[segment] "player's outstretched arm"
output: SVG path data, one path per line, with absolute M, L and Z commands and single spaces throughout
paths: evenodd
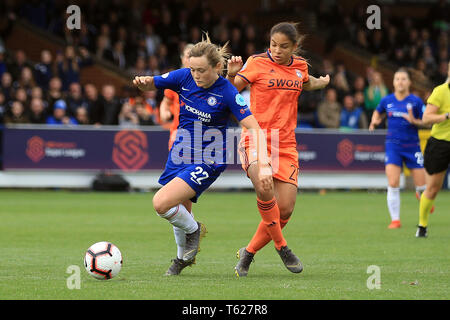
M 241 70 L 243 65 L 242 58 L 239 56 L 232 56 L 227 62 L 227 80 L 228 80 L 236 87 L 239 92 L 243 90 L 248 84 L 244 80 L 239 77 L 236 77 L 237 73 Z
M 383 119 L 380 113 L 376 110 L 375 110 L 372 115 L 372 118 L 369 126 L 369 130 L 372 131 L 381 123 Z
M 272 174 L 272 170 L 269 162 L 269 158 L 267 152 L 267 144 L 265 135 L 254 116 L 250 115 L 239 122 L 241 125 L 249 130 L 252 140 L 256 141 L 258 162 L 257 161 L 259 172 L 258 177 L 261 184 L 264 190 L 269 191 L 272 189 L 273 183 Z
M 411 107 L 408 107 L 408 114 L 406 115 L 402 115 L 404 119 L 408 121 L 411 124 L 421 129 L 429 129 L 430 127 L 429 125 L 425 124 L 423 120 L 421 119 L 415 118 Z
M 449 113 L 443 114 L 438 114 L 438 112 L 439 108 L 436 106 L 432 104 L 428 103 L 425 110 L 423 115 L 422 120 L 424 124 L 429 125 L 442 122 L 445 121 L 449 121 L 450 116 Z
M 329 84 L 330 80 L 330 76 L 328 74 L 325 76 L 320 76 L 319 78 L 309 75 L 309 81 L 304 83 L 303 84 L 303 90 L 310 91 L 315 90 L 319 90 L 324 88 Z
M 170 107 L 173 102 L 171 99 L 166 96 L 164 96 L 161 102 L 160 107 L 160 117 L 161 121 L 165 122 L 169 121 L 172 116 L 172 114 L 170 110 Z
M 133 84 L 137 87 L 142 91 L 146 91 L 155 90 L 156 88 L 154 84 L 154 82 L 153 77 L 149 76 L 136 76 L 133 81 Z

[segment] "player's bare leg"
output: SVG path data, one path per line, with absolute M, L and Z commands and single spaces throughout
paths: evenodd
M 419 169 L 411 169 L 411 175 L 413 179 L 415 187 L 416 187 L 416 194 L 415 192 L 416 197 L 420 204 L 420 199 L 422 195 L 422 194 L 426 189 L 426 184 L 425 169 L 421 168 L 417 168 Z M 431 215 L 434 211 L 434 206 L 430 209 L 430 213 Z
M 194 197 L 196 193 L 183 179 L 176 177 L 160 189 L 155 195 L 153 199 L 153 205 L 159 216 L 168 220 L 172 225 L 177 227 L 186 232 L 186 238 L 185 251 L 183 255 L 183 261 L 193 261 L 199 250 L 200 242 L 206 231 L 205 227 L 202 223 L 195 221 L 189 211 L 184 207 L 183 203 Z
M 433 206 L 436 197 L 442 186 L 446 174 L 446 170 L 435 174 L 430 175 L 426 173 L 426 189 L 423 193 L 420 200 L 419 215 L 419 221 L 418 228 L 416 233 L 416 237 L 427 237 L 428 218 L 430 211 Z
M 264 190 L 258 181 L 257 177 L 258 171 L 257 164 L 253 162 L 248 169 L 248 174 L 254 186 L 258 200 L 258 208 L 264 223 L 258 227 L 258 229 L 263 228 L 265 224 L 267 233 L 269 233 L 271 238 L 275 243 L 275 247 L 287 269 L 296 273 L 301 272 L 303 268 L 300 261 L 296 255 L 289 249 L 281 231 L 280 220 L 280 212 L 275 195 L 275 185 L 269 190 Z M 252 259 L 243 260 L 248 254 L 241 254 L 237 256 L 242 257 L 235 268 L 236 273 L 246 274 Z M 257 231 L 254 236 L 265 236 L 265 232 Z M 253 246 L 249 245 L 245 250 L 249 253 L 253 255 L 257 252 L 248 251 L 248 249 Z M 260 241 L 254 237 L 251 242 Z M 240 250 L 238 251 L 242 253 L 247 253 Z

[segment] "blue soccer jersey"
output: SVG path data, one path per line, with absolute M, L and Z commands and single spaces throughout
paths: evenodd
M 390 94 L 382 99 L 376 109 L 380 114 L 387 113 L 387 120 L 386 151 L 385 164 L 394 164 L 401 167 L 404 163 L 409 169 L 423 168 L 423 157 L 421 153 L 417 127 L 406 120 L 403 116 L 408 114 L 408 110 L 411 109 L 415 118 L 422 119 L 423 111 L 425 106 L 420 98 L 411 94 L 401 101 L 397 100 L 394 94 Z
M 189 184 L 196 192 L 196 197 L 191 200 L 195 202 L 200 194 L 212 184 L 226 167 L 226 131 L 229 118 L 232 113 L 239 122 L 252 114 L 244 99 L 229 81 L 220 76 L 212 86 L 206 89 L 197 86 L 188 67 L 169 72 L 163 75 L 154 77 L 154 83 L 157 89 L 170 89 L 178 93 L 180 104 L 179 124 L 175 141 L 170 151 L 165 170 L 159 180 L 163 186 L 174 178 L 179 177 Z
M 390 94 L 382 99 L 376 109 L 381 114 L 386 113 L 387 117 L 387 131 L 386 142 L 408 145 L 419 144 L 418 130 L 416 126 L 408 122 L 403 116 L 408 114 L 408 110 L 410 107 L 415 118 L 421 119 L 424 111 L 424 104 L 420 98 L 412 94 L 409 95 L 401 101 L 397 100 L 394 94 Z

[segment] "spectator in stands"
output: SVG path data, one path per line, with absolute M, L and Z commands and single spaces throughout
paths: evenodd
M 440 85 L 440 84 L 444 83 L 447 79 L 447 73 L 448 65 L 447 61 L 441 61 L 438 66 L 438 71 L 434 77 L 432 79 L 434 86 Z
M 364 111 L 366 108 L 365 109 L 364 99 L 364 95 L 363 91 L 356 91 L 353 96 L 356 107 L 361 107 Z
M 422 57 L 426 65 L 426 67 L 429 73 L 429 76 L 432 76 L 437 66 L 436 60 L 433 54 L 432 50 L 430 46 L 425 46 L 423 49 L 423 53 Z
M 90 123 L 90 121 L 87 108 L 83 106 L 80 106 L 76 109 L 75 114 L 75 119 L 78 123 L 80 125 L 89 125 Z
M 35 65 L 34 70 L 34 74 L 35 80 L 38 86 L 40 86 L 44 91 L 48 90 L 49 86 L 50 79 L 53 77 L 52 56 L 50 51 L 48 50 L 42 50 L 41 54 L 41 58 L 40 62 Z
M 29 118 L 29 122 L 33 124 L 45 124 L 47 121 L 47 116 L 45 112 L 45 108 L 43 100 L 38 98 L 34 98 L 31 100 L 30 107 Z
M 326 97 L 318 106 L 317 114 L 319 126 L 326 128 L 340 128 L 340 118 L 341 106 L 337 99 L 337 91 L 333 88 L 328 88 L 326 91 Z
M 149 71 L 146 67 L 145 57 L 142 56 L 138 56 L 135 63 L 135 66 L 132 68 L 131 69 L 129 73 L 131 74 L 135 74 L 138 76 L 144 76 L 148 75 Z
M 91 83 L 88 83 L 84 86 L 84 90 L 86 98 L 86 108 L 88 112 L 88 116 L 90 121 L 90 124 L 95 124 L 99 125 L 101 121 L 101 116 L 100 114 L 96 114 L 101 108 L 98 95 L 98 91 L 96 87 Z
M 372 54 L 381 55 L 379 54 L 384 54 L 386 53 L 386 49 L 384 36 L 382 30 L 375 30 L 372 34 L 372 38 L 369 45 L 369 49 Z
M 112 62 L 117 66 L 122 69 L 126 68 L 127 64 L 125 55 L 124 50 L 124 43 L 121 41 L 116 41 L 113 48 L 112 53 Z
M 69 87 L 70 83 L 76 82 L 80 82 L 80 69 L 92 63 L 89 53 L 86 48 L 79 48 L 80 56 L 76 56 L 75 48 L 72 46 L 67 46 L 64 54 L 58 52 L 57 59 L 57 68 L 59 77 L 62 79 L 63 87 L 63 91 L 67 91 Z
M 14 90 L 13 87 L 13 79 L 10 73 L 8 72 L 4 72 L 1 78 L 0 88 L 3 93 L 5 97 L 5 102 L 8 102 L 13 99 Z
M 34 80 L 32 70 L 30 67 L 26 66 L 22 68 L 22 69 L 20 77 L 17 83 L 18 86 L 26 90 L 27 94 L 31 94 L 31 92 L 32 88 L 36 86 L 36 84 Z
M 148 67 L 149 67 L 145 75 L 154 76 L 162 74 L 162 73 L 160 70 L 159 64 L 159 60 L 157 56 L 155 55 L 153 55 L 148 58 Z
M 118 116 L 118 123 L 120 126 L 127 127 L 135 127 L 139 125 L 139 119 L 133 107 L 130 103 L 126 102 L 122 105 L 122 106 L 121 110 Z
M 388 90 L 383 80 L 382 76 L 380 72 L 374 71 L 369 79 L 369 84 L 364 91 L 365 99 L 366 115 L 368 119 L 371 119 L 373 112 L 378 105 L 382 98 L 388 94 Z
M 165 44 L 161 44 L 159 47 L 157 55 L 158 57 L 158 66 L 161 71 L 162 69 L 162 73 L 163 73 L 167 72 L 170 66 L 170 64 L 168 56 L 168 48 Z
M 231 31 L 231 36 L 230 43 L 231 49 L 234 55 L 241 56 L 244 54 L 244 47 L 245 45 L 242 38 L 242 33 L 240 28 L 238 27 L 233 27 Z
M 28 111 L 29 105 L 29 98 L 25 89 L 20 87 L 15 91 L 15 100 L 21 102 L 22 105 L 26 112 L 27 109 Z
M 135 105 L 135 109 L 138 119 L 138 121 L 139 125 L 144 126 L 151 125 L 155 125 L 155 123 L 153 119 L 153 115 L 148 111 L 144 104 L 140 103 L 138 103 Z
M 100 104 L 101 124 L 106 125 L 118 125 L 118 116 L 121 110 L 121 105 L 116 95 L 114 86 L 110 84 L 107 84 L 102 87 L 102 91 L 100 99 Z
M 351 95 L 346 95 L 343 100 L 343 107 L 341 111 L 340 118 L 340 129 L 368 129 L 368 122 L 367 118 L 363 109 L 355 104 L 354 97 Z
M 73 124 L 71 125 L 77 124 L 77 121 L 72 117 L 66 115 L 66 111 L 67 107 L 66 102 L 63 100 L 57 100 L 54 105 L 53 108 L 53 115 L 48 116 L 46 122 L 47 124 L 52 125 L 66 125 Z
M 65 99 L 65 95 L 62 91 L 62 82 L 60 78 L 58 77 L 52 77 L 49 83 L 49 89 L 47 93 L 46 98 L 49 108 L 48 112 L 49 114 L 53 113 L 53 108 L 54 104 L 57 100 L 64 99 Z
M 403 48 L 394 48 L 394 52 L 392 57 L 391 58 L 392 61 L 398 65 L 406 65 L 406 61 L 405 52 Z
M 144 27 L 144 37 L 146 52 L 146 56 L 149 56 L 154 55 L 157 53 L 159 46 L 161 43 L 161 39 L 154 31 L 154 27 L 150 24 L 146 24 Z
M 366 85 L 365 80 L 363 76 L 356 76 L 353 82 L 353 88 L 352 86 L 353 92 L 353 93 L 360 92 L 364 92 Z
M 24 105 L 19 101 L 14 101 L 12 104 L 10 112 L 7 113 L 4 118 L 4 123 L 7 124 L 22 124 L 29 123 L 29 119 L 27 115 L 26 114 Z
M 31 93 L 30 97 L 31 99 L 35 99 L 35 98 L 43 100 L 44 98 L 44 94 L 42 88 L 38 86 L 36 86 L 31 89 Z M 46 101 L 43 101 L 45 108 L 48 105 Z
M 97 39 L 97 44 L 95 54 L 98 60 L 99 59 L 103 59 L 107 60 L 111 62 L 113 61 L 113 54 L 109 44 L 110 42 L 106 35 L 99 35 Z
M 414 73 L 414 79 L 417 81 L 424 83 L 428 81 L 427 74 L 428 73 L 427 70 L 425 61 L 423 58 L 419 58 L 416 62 Z
M 331 81 L 332 81 L 332 85 L 337 91 L 338 96 L 338 100 L 341 100 L 343 96 L 349 93 L 351 88 L 350 89 L 349 81 L 346 69 L 344 64 L 338 62 L 336 66 L 336 71 Z
M 153 114 L 155 113 L 157 108 L 156 91 L 152 90 L 154 91 L 147 91 L 143 92 L 144 102 L 145 100 L 145 106 L 149 113 Z
M 318 103 L 320 101 L 323 94 L 320 90 L 314 90 L 310 91 L 303 91 L 299 98 L 298 105 L 298 119 L 297 123 L 299 128 L 312 128 L 316 126 L 317 113 Z
M 9 72 L 10 72 L 13 79 L 19 79 L 21 75 L 23 67 L 31 67 L 27 60 L 26 54 L 24 50 L 16 50 L 14 58 L 11 64 L 7 66 L 8 73 Z
M 67 114 L 71 116 L 75 116 L 77 108 L 81 106 L 85 106 L 86 102 L 83 96 L 82 89 L 80 83 L 75 82 L 70 84 L 69 88 L 69 92 L 65 100 L 67 105 L 67 111 L 66 109 Z
M 367 50 L 369 50 L 370 47 L 365 30 L 361 28 L 362 29 L 358 29 L 356 35 L 356 45 L 361 48 Z

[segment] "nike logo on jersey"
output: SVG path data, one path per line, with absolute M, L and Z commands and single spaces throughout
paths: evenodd
M 190 91 L 190 90 L 183 87 L 181 89 L 184 91 Z

